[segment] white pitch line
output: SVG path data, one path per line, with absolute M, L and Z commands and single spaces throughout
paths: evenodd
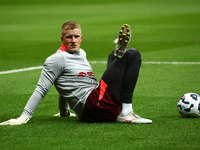
M 196 65 L 200 64 L 200 62 L 170 62 L 166 61 L 160 62 L 146 61 L 147 62 L 142 62 L 142 64 L 182 64 L 182 65 L 186 64 L 187 66 L 187 64 L 192 65 Z
M 89 61 L 89 63 L 93 64 L 100 63 L 107 63 L 107 61 Z
M 182 64 L 196 65 L 200 64 L 200 62 L 174 62 L 162 61 L 158 62 L 150 61 L 145 61 L 141 63 L 144 64 L 180 64 L 184 65 Z M 107 61 L 91 61 L 89 62 L 93 64 L 98 63 L 107 63 Z
M 0 72 L 0 76 L 2 74 L 9 74 L 19 72 L 29 71 L 32 70 L 40 69 L 44 66 L 38 66 L 36 67 L 32 67 L 20 69 L 11 70 L 7 71 L 4 71 Z
M 158 62 L 150 61 L 145 61 L 141 63 L 144 64 L 165 64 L 180 65 L 199 65 L 200 63 L 200 62 L 171 62 L 165 61 L 161 62 L 163 61 Z M 18 69 L 5 71 L 1 71 L 0 74 L 0 75 L 3 74 L 8 74 L 20 72 L 29 71 L 38 69 L 42 69 L 43 66 L 35 66 L 37 67 L 33 67 Z M 106 61 L 89 61 L 91 64 L 102 63 L 104 64 L 108 62 Z

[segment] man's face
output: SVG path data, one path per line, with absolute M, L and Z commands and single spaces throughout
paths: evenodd
M 61 40 L 64 45 L 67 49 L 68 50 L 71 52 L 75 52 L 79 50 L 80 49 L 81 41 L 82 43 L 82 38 L 81 29 L 76 28 L 74 29 L 69 29 L 65 30 L 65 34 L 62 36 L 61 35 Z

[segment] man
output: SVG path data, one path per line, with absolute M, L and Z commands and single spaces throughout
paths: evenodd
M 79 24 L 73 21 L 68 21 L 62 25 L 62 33 L 61 40 L 63 44 L 56 53 L 47 58 L 43 66 L 43 69 L 39 80 L 35 90 L 27 103 L 21 116 L 15 119 L 11 119 L 0 124 L 1 125 L 18 125 L 27 123 L 29 121 L 38 105 L 42 99 L 47 93 L 52 85 L 54 84 L 59 94 L 59 105 L 60 113 L 56 116 L 74 116 L 69 112 L 69 107 L 76 112 L 80 121 L 89 122 L 115 122 L 115 121 L 123 123 L 152 123 L 151 120 L 142 118 L 133 112 L 132 107 L 132 99 L 133 93 L 137 80 L 141 63 L 141 57 L 139 52 L 134 49 L 126 49 L 131 37 L 131 31 L 129 25 L 124 24 L 120 30 L 116 49 L 109 55 L 108 60 L 107 68 L 98 84 L 92 69 L 86 58 L 86 54 L 84 50 L 80 48 L 82 40 L 81 28 Z

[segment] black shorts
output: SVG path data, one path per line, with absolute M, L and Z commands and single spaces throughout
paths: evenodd
M 83 114 L 81 118 L 81 121 L 88 122 L 115 122 L 117 117 L 119 114 L 121 106 L 121 102 L 117 100 L 115 96 L 111 90 L 103 80 L 101 79 L 99 86 L 91 92 L 87 99 L 84 109 Z

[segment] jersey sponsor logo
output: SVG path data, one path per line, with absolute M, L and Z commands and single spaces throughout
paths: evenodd
M 92 71 L 86 73 L 88 74 L 86 75 L 90 76 L 94 76 Z
M 94 76 L 92 71 L 86 73 L 84 72 L 80 72 L 78 76 L 79 77 L 85 77 L 86 75 L 90 76 Z
M 81 72 L 80 72 L 78 76 L 79 77 L 84 77 L 86 74 L 87 73 Z

